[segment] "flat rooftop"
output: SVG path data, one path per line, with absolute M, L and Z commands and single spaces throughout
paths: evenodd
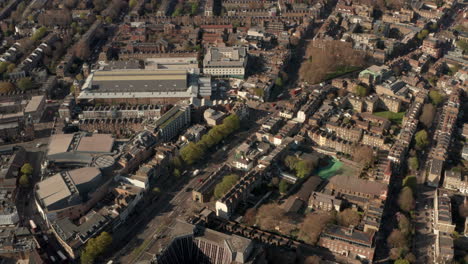
M 188 76 L 186 70 L 113 70 L 109 71 L 97 71 L 91 74 L 83 87 L 87 93 L 108 93 L 131 92 L 169 92 L 186 91 L 188 88 Z
M 114 144 L 114 138 L 109 134 L 93 134 L 90 136 L 85 136 L 80 139 L 77 148 L 76 146 L 76 151 L 80 152 L 105 153 L 110 153 Z
M 79 185 L 91 181 L 100 175 L 101 173 L 99 169 L 95 167 L 83 167 L 85 168 L 81 168 L 73 170 L 68 172 L 75 185 Z
M 48 148 L 48 155 L 53 155 L 55 154 L 67 152 L 69 146 L 73 139 L 73 134 L 55 134 L 51 136 L 50 141 Z
M 69 188 L 65 181 L 61 175 L 62 174 L 56 174 L 38 183 L 37 186 L 38 188 L 36 192 L 39 198 L 46 207 L 64 199 L 72 195 L 72 193 Z

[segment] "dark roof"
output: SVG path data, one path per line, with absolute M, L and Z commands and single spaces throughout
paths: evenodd
M 186 71 L 168 71 L 132 70 L 120 70 L 118 71 L 114 70 L 112 71 L 97 71 L 92 78 L 92 89 L 87 91 L 90 93 L 115 92 L 165 92 L 186 91 L 188 87 L 188 79 Z
M 374 231 L 364 232 L 353 229 L 350 233 L 350 228 L 346 228 L 341 226 L 335 225 L 328 225 L 325 229 L 321 235 L 337 238 L 341 240 L 353 243 L 357 243 L 363 246 L 372 247 L 373 243 Z

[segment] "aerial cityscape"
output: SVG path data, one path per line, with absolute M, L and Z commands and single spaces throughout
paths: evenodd
M 414 264 L 419 263 L 468 264 L 468 0 L 0 0 L 0 264 L 80 263 L 197 264 L 300 264 L 365 263 Z

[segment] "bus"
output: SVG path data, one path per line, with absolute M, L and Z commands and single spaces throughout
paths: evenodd
M 33 219 L 29 220 L 29 223 L 31 227 L 32 231 L 36 231 L 37 227 L 33 220 L 31 220 Z
M 63 261 L 67 260 L 67 257 L 59 250 L 58 249 L 57 254 Z

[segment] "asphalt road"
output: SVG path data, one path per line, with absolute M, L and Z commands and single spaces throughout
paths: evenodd
M 197 186 L 206 173 L 214 171 L 227 161 L 232 154 L 236 147 L 259 128 L 262 121 L 268 114 L 262 111 L 255 111 L 252 114 L 252 119 L 256 121 L 248 125 L 249 129 L 235 134 L 225 145 L 226 149 L 220 148 L 212 154 L 207 163 L 202 163 L 193 167 L 192 170 L 198 169 L 204 172 L 197 176 L 189 179 L 183 178 L 175 182 L 167 188 L 160 188 L 162 191 L 158 199 L 145 208 L 143 212 L 135 217 L 134 221 L 127 220 L 128 224 L 124 226 L 126 232 L 117 232 L 114 236 L 114 241 L 121 241 L 115 248 L 119 248 L 124 245 L 119 251 L 114 254 L 113 260 L 122 263 L 134 263 L 143 259 L 150 260 L 156 252 L 155 243 L 158 237 L 166 232 L 171 222 L 178 218 L 194 214 L 191 210 L 197 206 L 202 206 L 191 201 L 191 190 Z M 190 171 L 187 175 L 192 175 Z

